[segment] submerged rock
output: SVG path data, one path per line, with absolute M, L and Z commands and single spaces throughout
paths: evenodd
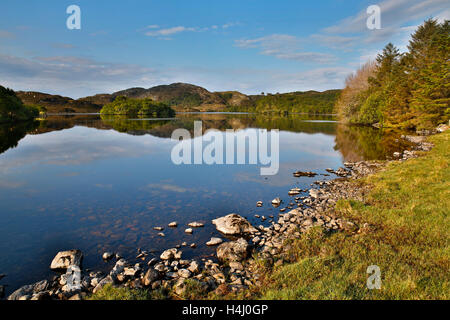
M 71 250 L 67 251 L 63 251 L 59 252 L 58 253 L 52 261 L 50 267 L 53 270 L 63 269 L 67 269 L 70 265 L 80 266 L 82 258 L 82 254 L 80 250 Z
M 230 214 L 226 216 L 212 220 L 212 222 L 216 227 L 218 231 L 226 235 L 235 235 L 250 234 L 258 231 L 252 226 L 246 219 L 236 214 Z

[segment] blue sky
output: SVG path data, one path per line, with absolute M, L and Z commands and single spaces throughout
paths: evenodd
M 185 82 L 200 85 L 211 91 L 237 90 L 249 94 L 264 92 L 286 92 L 300 90 L 323 90 L 343 87 L 345 77 L 363 63 L 372 58 L 390 41 L 404 51 L 411 32 L 427 18 L 450 19 L 450 2 L 446 0 L 385 0 L 380 2 L 347 0 L 296 1 L 292 0 L 265 1 L 247 0 L 234 1 L 174 0 L 157 1 L 141 0 L 116 1 L 94 0 L 13 0 L 3 0 L 0 15 L 0 84 L 18 90 L 32 90 L 64 95 L 76 98 L 98 93 L 108 93 L 135 86 L 145 87 L 176 82 Z M 381 30 L 369 30 L 366 25 L 368 5 L 378 4 L 381 9 Z M 66 8 L 73 3 L 81 8 L 81 30 L 68 30 Z

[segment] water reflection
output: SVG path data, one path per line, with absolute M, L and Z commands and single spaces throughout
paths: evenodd
M 334 122 L 332 117 L 310 117 L 299 115 L 273 117 L 249 114 L 180 114 L 174 119 L 132 119 L 91 116 L 50 117 L 43 121 L 0 128 L 0 273 L 9 274 L 2 282 L 9 284 L 8 290 L 50 276 L 48 265 L 58 250 L 77 248 L 85 253 L 84 266 L 90 268 L 107 268 L 101 258 L 101 252 L 108 250 L 121 253 L 124 257 L 133 261 L 136 249 L 154 250 L 155 257 L 163 249 L 185 242 L 198 244 L 198 249 L 182 248 L 185 257 L 210 255 L 215 250 L 204 245 L 210 236 L 219 236 L 210 223 L 211 219 L 233 212 L 246 216 L 256 225 L 265 224 L 254 217 L 255 213 L 268 216 L 279 211 L 267 205 L 276 195 L 289 202 L 287 191 L 294 186 L 306 188 L 318 178 L 294 178 L 291 173 L 297 170 L 325 173 L 325 167 L 338 168 L 344 160 L 381 159 L 392 153 L 397 133 L 365 128 L 345 127 Z M 260 177 L 258 165 L 210 166 L 206 165 L 176 166 L 170 160 L 170 152 L 176 141 L 169 139 L 174 129 L 185 128 L 193 134 L 194 120 L 202 120 L 204 129 L 280 129 L 280 170 L 276 176 Z M 195 220 L 205 223 L 205 228 L 196 229 L 193 235 L 185 235 L 183 225 Z M 159 237 L 153 226 L 165 226 L 172 221 L 178 221 L 180 228 L 164 230 L 166 237 Z M 257 209 L 255 203 L 261 199 L 265 206 Z

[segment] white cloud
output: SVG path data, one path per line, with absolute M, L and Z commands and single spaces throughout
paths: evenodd
M 148 36 L 156 37 L 159 36 L 165 36 L 172 35 L 177 33 L 186 32 L 193 32 L 197 31 L 197 28 L 188 27 L 180 26 L 176 26 L 178 27 L 173 27 L 164 29 L 160 29 L 155 31 L 149 31 L 145 33 Z
M 324 29 L 325 34 L 338 34 L 341 36 L 348 35 L 357 36 L 356 41 L 362 41 L 365 43 L 371 43 L 386 42 L 394 36 L 406 31 L 401 28 L 413 21 L 421 19 L 426 19 L 433 16 L 443 16 L 448 18 L 449 14 L 445 14 L 448 10 L 449 4 L 448 0 L 386 0 L 378 4 L 381 9 L 381 30 L 369 30 L 366 25 L 368 15 L 365 9 L 353 16 L 347 18 L 334 25 Z
M 98 93 L 103 91 L 110 92 L 142 84 L 143 81 L 156 80 L 155 75 L 155 70 L 137 65 L 106 62 L 83 57 L 65 56 L 23 58 L 15 56 L 5 55 L 0 54 L 0 77 L 2 80 L 2 84 L 18 90 L 31 90 L 68 95 L 72 97 L 83 96 Z
M 336 61 L 336 57 L 330 54 L 324 53 L 302 51 L 300 44 L 301 40 L 294 36 L 283 34 L 273 34 L 268 36 L 252 39 L 242 39 L 234 41 L 237 47 L 248 49 L 251 48 L 256 48 L 260 49 L 260 53 L 264 55 L 273 56 L 279 59 L 290 60 L 305 62 L 321 63 L 325 64 L 334 62 Z
M 166 28 L 161 29 L 159 25 L 149 25 L 144 29 L 152 29 L 152 31 L 144 32 L 146 36 L 154 37 L 158 37 L 162 40 L 172 40 L 166 36 L 168 36 L 184 32 L 205 32 L 211 30 L 218 30 L 220 25 L 213 25 L 209 27 L 194 27 L 178 26 Z M 230 22 L 232 23 L 227 23 L 220 26 L 220 28 L 224 30 L 241 24 L 238 22 Z

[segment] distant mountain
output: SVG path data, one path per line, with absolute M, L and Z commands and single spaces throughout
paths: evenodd
M 71 98 L 58 95 L 53 95 L 44 93 L 36 92 L 31 92 L 17 91 L 16 94 L 22 101 L 24 104 L 44 106 L 47 110 L 48 113 L 70 113 L 74 112 L 79 113 L 88 113 L 99 112 L 102 106 L 102 105 L 91 102 L 89 100 L 85 100 L 81 99 L 75 100 Z
M 148 89 L 137 87 L 115 92 L 111 94 L 99 94 L 82 98 L 75 100 L 71 98 L 37 92 L 17 92 L 17 96 L 25 103 L 45 106 L 49 113 L 74 112 L 78 113 L 85 112 L 99 112 L 103 105 L 113 101 L 119 96 L 138 99 L 150 98 L 158 102 L 164 102 L 177 111 L 256 111 L 263 110 L 279 111 L 288 106 L 291 112 L 302 112 L 302 101 L 308 101 L 308 112 L 318 105 L 326 101 L 326 107 L 320 106 L 318 113 L 331 112 L 335 98 L 340 90 L 327 91 L 323 93 L 312 91 L 270 95 L 254 95 L 248 96 L 237 91 L 211 92 L 199 86 L 183 83 L 174 83 L 169 85 L 160 85 Z
M 122 95 L 127 97 L 141 99 L 146 98 L 150 98 L 156 101 L 165 103 L 179 111 L 197 110 L 200 111 L 216 111 L 226 109 L 226 102 L 220 95 L 211 92 L 201 87 L 190 84 L 182 83 L 176 83 L 168 85 L 161 85 L 147 89 L 139 88 L 133 88 L 113 93 L 113 96 L 117 96 Z

